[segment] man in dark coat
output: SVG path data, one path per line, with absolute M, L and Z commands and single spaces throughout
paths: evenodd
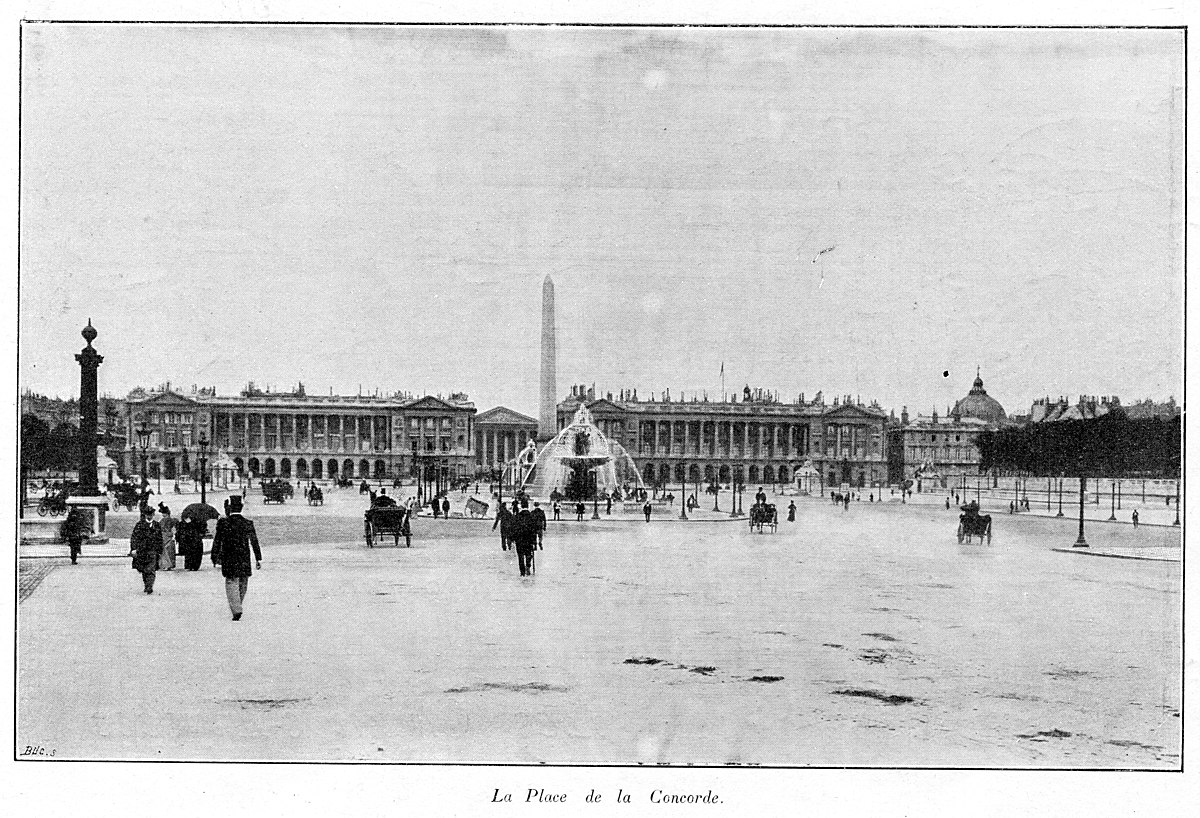
M 534 571 L 534 558 L 533 553 L 537 543 L 538 534 L 536 521 L 533 515 L 529 510 L 526 502 L 513 520 L 513 536 L 517 553 L 521 577 L 531 575 Z
M 443 519 L 448 519 L 450 514 L 450 503 L 447 497 L 442 500 L 442 509 Z
M 261 569 L 261 552 L 253 523 L 242 516 L 242 499 L 235 496 L 230 499 L 230 515 L 218 521 L 213 543 L 211 556 L 213 563 L 221 565 L 225 583 L 227 597 L 234 622 L 242 617 L 242 602 L 246 594 L 249 578 L 252 574 L 250 559 L 252 548 L 255 568 Z
M 390 497 L 386 494 L 386 489 L 380 489 L 379 493 L 372 501 L 372 507 L 395 507 L 396 503 L 394 499 Z
M 647 499 L 643 507 L 643 512 L 647 523 L 651 522 L 652 508 L 652 503 Z
M 533 510 L 530 512 L 534 521 L 536 527 L 537 549 L 543 549 L 543 534 L 547 527 L 547 519 L 544 511 L 540 506 L 540 502 L 535 501 Z
M 203 552 L 203 523 L 189 515 L 185 515 L 181 520 L 177 528 L 176 537 L 180 554 L 184 557 L 184 570 L 197 571 L 201 567 Z
M 90 521 L 87 513 L 75 505 L 70 510 L 61 526 L 61 537 L 69 544 L 71 564 L 77 564 L 77 559 L 81 552 L 82 541 L 90 535 Z
M 501 502 L 498 506 L 497 514 L 493 526 L 493 530 L 499 527 L 501 539 L 502 550 L 507 550 L 509 546 L 512 532 L 511 529 L 513 517 L 507 505 Z
M 159 560 L 163 549 L 163 541 L 161 527 L 154 520 L 155 509 L 147 505 L 141 508 L 141 518 L 132 531 L 131 542 L 132 568 L 142 574 L 145 594 L 152 594 Z

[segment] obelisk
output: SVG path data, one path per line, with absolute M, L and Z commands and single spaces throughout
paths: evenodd
M 557 433 L 556 404 L 556 352 L 554 286 L 552 278 L 548 275 L 544 278 L 543 289 L 539 418 L 538 441 L 542 443 L 550 441 Z

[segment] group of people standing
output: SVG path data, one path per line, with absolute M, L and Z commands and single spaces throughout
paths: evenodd
M 520 576 L 531 576 L 535 570 L 534 550 L 543 549 L 543 537 L 547 527 L 547 518 L 539 502 L 534 502 L 532 511 L 527 500 L 513 499 L 512 508 L 501 502 L 492 528 L 500 531 L 502 550 L 508 550 L 511 546 L 517 553 Z
M 201 567 L 203 554 L 203 538 L 208 525 L 202 517 L 187 514 L 177 522 L 163 503 L 157 506 L 142 505 L 140 521 L 134 526 L 130 542 L 133 569 L 141 574 L 144 594 L 153 594 L 157 572 L 176 568 L 176 551 L 184 556 L 184 570 L 197 571 Z M 261 552 L 253 522 L 242 516 L 243 502 L 241 497 L 235 495 L 226 502 L 226 516 L 218 519 L 211 554 L 212 564 L 221 566 L 227 597 L 234 622 L 240 620 L 249 578 L 252 574 L 251 552 L 255 568 L 261 568 Z

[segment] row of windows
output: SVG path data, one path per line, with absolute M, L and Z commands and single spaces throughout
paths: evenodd
M 154 425 L 158 425 L 160 422 L 167 425 L 192 425 L 196 416 L 192 413 L 166 412 L 162 413 L 155 411 L 149 412 L 149 422 Z M 138 422 L 142 422 L 146 419 L 144 413 L 139 413 L 134 420 Z M 207 415 L 203 415 L 201 420 L 202 424 L 207 422 Z

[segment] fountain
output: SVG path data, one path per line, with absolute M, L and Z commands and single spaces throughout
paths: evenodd
M 639 471 L 627 451 L 617 442 L 608 440 L 596 426 L 588 409 L 581 404 L 570 423 L 538 452 L 532 440 L 515 462 L 515 481 L 528 496 L 536 498 L 549 498 L 556 489 L 569 500 L 591 500 L 622 488 L 622 494 L 644 487 Z

